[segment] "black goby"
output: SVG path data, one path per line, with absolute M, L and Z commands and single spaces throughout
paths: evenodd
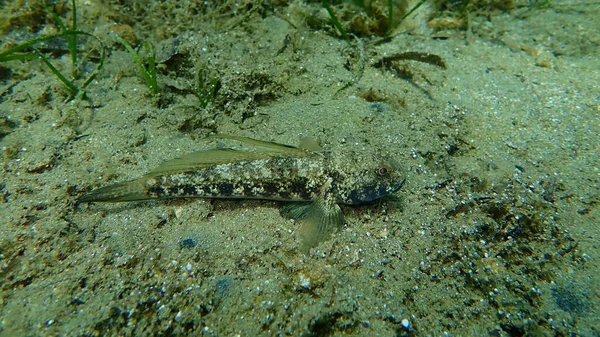
M 398 164 L 392 160 L 378 157 L 361 151 L 329 152 L 313 146 L 298 147 L 241 137 L 220 135 L 212 138 L 229 139 L 242 143 L 250 149 L 241 150 L 222 148 L 195 152 L 166 162 L 151 172 L 137 179 L 100 188 L 82 197 L 79 202 L 116 202 L 174 198 L 230 198 L 261 199 L 298 202 L 285 207 L 289 216 L 303 220 L 299 233 L 302 251 L 316 245 L 342 224 L 344 220 L 339 204 L 354 205 L 372 201 L 399 190 L 404 183 L 405 177 Z

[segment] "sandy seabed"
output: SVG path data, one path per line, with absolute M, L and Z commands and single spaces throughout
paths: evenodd
M 80 26 L 106 39 L 110 52 L 100 73 L 87 89 L 87 98 L 68 101 L 61 82 L 38 60 L 0 64 L 0 146 L 3 150 L 0 191 L 0 336 L 165 336 L 182 335 L 251 336 L 599 336 L 599 214 L 600 53 L 599 4 L 553 2 L 541 8 L 516 8 L 483 16 L 473 15 L 468 31 L 402 33 L 381 44 L 374 38 L 340 38 L 331 27 L 318 30 L 299 19 L 298 10 L 320 4 L 264 4 L 239 16 L 222 14 L 231 24 L 215 25 L 221 19 L 213 14 L 209 23 L 167 1 L 150 5 L 144 18 L 132 18 L 122 26 L 156 45 L 161 94 L 152 98 L 129 53 L 110 41 L 105 22 L 115 19 L 118 8 L 104 16 L 89 3 L 80 5 L 80 15 L 97 19 L 96 25 Z M 313 138 L 329 151 L 359 150 L 393 156 L 407 171 L 406 185 L 395 195 L 367 205 L 343 207 L 347 223 L 334 236 L 305 255 L 298 251 L 295 222 L 280 215 L 281 202 L 246 200 L 178 200 L 109 204 L 77 204 L 77 199 L 94 188 L 139 177 L 166 160 L 215 145 L 204 138 L 218 132 L 296 145 L 301 138 Z M 213 78 L 218 80 L 217 96 L 203 109 L 194 89 Z M 412 59 L 381 60 L 407 52 L 437 55 L 446 67 Z M 68 53 L 51 57 L 60 66 L 68 66 Z M 17 37 L 20 26 L 3 36 L 4 43 Z M 87 63 L 92 70 L 99 60 L 90 54 Z

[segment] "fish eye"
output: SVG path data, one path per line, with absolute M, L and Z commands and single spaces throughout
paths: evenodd
M 381 176 L 387 176 L 389 173 L 389 169 L 386 167 L 381 167 L 377 168 L 377 174 Z

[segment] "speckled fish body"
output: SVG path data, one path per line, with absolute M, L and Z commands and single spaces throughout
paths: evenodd
M 324 170 L 323 164 L 326 158 L 319 156 L 309 158 L 277 157 L 273 158 L 245 160 L 237 162 L 218 164 L 188 171 L 150 173 L 136 180 L 99 189 L 82 198 L 83 202 L 96 201 L 128 201 L 158 199 L 199 197 L 204 198 L 236 198 L 259 199 L 290 201 L 308 201 L 318 197 L 319 189 L 323 184 Z
M 343 215 L 338 204 L 359 204 L 375 200 L 398 190 L 404 182 L 404 176 L 395 162 L 358 151 L 338 153 L 323 151 L 313 151 L 302 148 L 234 136 L 220 136 L 216 138 L 235 140 L 248 146 L 252 150 L 236 150 L 228 148 L 200 151 L 166 162 L 153 171 L 135 180 L 100 188 L 81 198 L 79 202 L 112 202 L 175 198 L 240 198 L 306 202 L 288 208 L 288 215 L 302 220 L 305 224 L 301 229 L 302 247 L 307 249 L 315 245 L 343 223 Z

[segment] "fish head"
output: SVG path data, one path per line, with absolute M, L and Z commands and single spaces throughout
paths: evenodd
M 397 161 L 392 158 L 378 156 L 360 152 L 354 152 L 347 155 L 345 159 L 339 158 L 338 165 L 340 174 L 335 184 L 339 203 L 351 205 L 367 203 L 393 193 L 399 190 L 405 182 L 406 176 L 405 172 Z

